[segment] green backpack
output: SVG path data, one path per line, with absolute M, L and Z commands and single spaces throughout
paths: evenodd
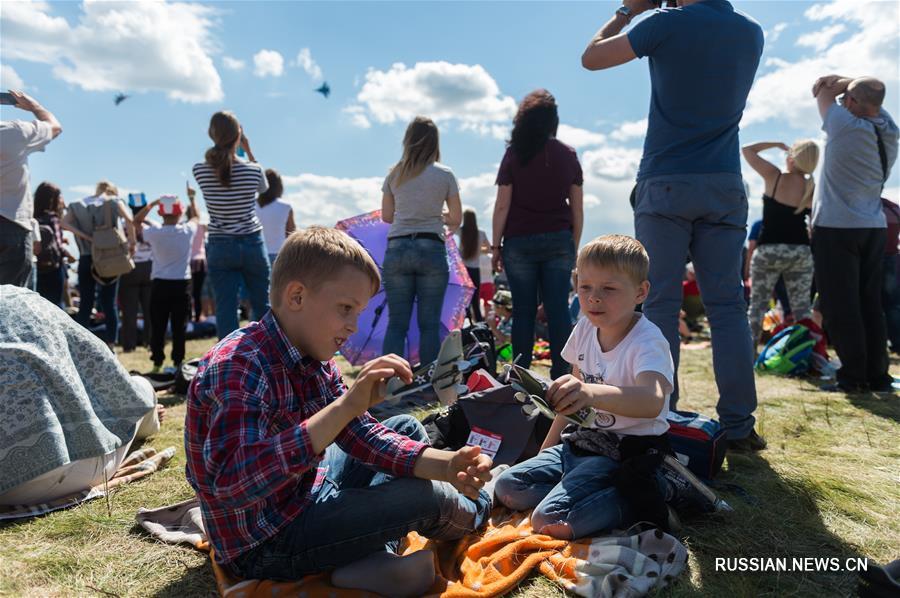
M 755 363 L 755 367 L 758 371 L 762 371 L 785 375 L 798 375 L 806 373 L 812 364 L 812 355 L 816 341 L 805 326 L 798 324 L 786 328 L 777 334 L 768 342 L 760 353 Z

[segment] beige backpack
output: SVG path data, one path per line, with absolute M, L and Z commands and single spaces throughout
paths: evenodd
M 130 255 L 127 240 L 117 225 L 118 214 L 114 219 L 112 213 L 113 205 L 117 200 L 109 199 L 104 202 L 104 224 L 95 228 L 92 238 L 92 273 L 97 280 L 102 283 L 111 283 L 113 279 L 130 272 L 134 269 L 135 265 Z

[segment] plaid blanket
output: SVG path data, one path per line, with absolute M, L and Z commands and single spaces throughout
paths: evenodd
M 655 529 L 631 535 L 590 538 L 569 542 L 534 533 L 530 525 L 530 514 L 496 508 L 486 530 L 453 543 L 435 543 L 411 532 L 400 547 L 404 554 L 427 548 L 434 551 L 438 577 L 428 595 L 444 598 L 479 598 L 505 595 L 535 571 L 567 590 L 581 596 L 627 598 L 646 595 L 650 590 L 665 587 L 682 572 L 686 564 L 687 550 L 676 538 Z M 362 598 L 374 595 L 365 592 L 335 588 L 329 584 L 329 574 L 312 575 L 296 582 L 238 579 L 211 560 L 219 592 L 225 598 L 245 598 L 280 595 L 341 598 L 348 597 Z M 203 528 L 197 499 L 193 498 L 178 504 L 151 510 L 140 509 L 136 521 L 155 538 L 170 543 L 186 543 L 205 551 L 210 550 Z

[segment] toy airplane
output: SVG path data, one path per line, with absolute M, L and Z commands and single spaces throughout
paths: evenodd
M 504 372 L 500 379 L 507 381 L 517 392 L 514 397 L 522 403 L 527 415 L 531 415 L 536 410 L 546 417 L 553 419 L 559 414 L 543 399 L 546 392 L 543 384 L 538 380 L 525 368 L 513 364 L 504 366 Z M 573 414 L 565 416 L 569 421 L 583 427 L 592 427 L 596 417 L 596 413 L 593 409 L 585 408 Z
M 426 389 L 429 385 L 433 387 L 441 404 L 448 405 L 455 403 L 459 395 L 466 392 L 467 388 L 462 382 L 462 373 L 472 365 L 472 361 L 464 359 L 460 330 L 454 330 L 444 339 L 437 359 L 430 363 L 422 365 L 413 372 L 413 381 L 409 384 L 404 384 L 400 378 L 395 377 L 388 380 L 386 401 L 396 400 L 403 396 Z
M 330 93 L 330 87 L 327 82 L 323 82 L 323 84 L 318 88 L 313 91 L 315 91 L 322 94 L 325 98 L 328 98 Z
M 130 97 L 130 96 L 120 93 L 115 96 L 114 100 L 114 104 L 117 106 L 121 104 L 124 100 Z

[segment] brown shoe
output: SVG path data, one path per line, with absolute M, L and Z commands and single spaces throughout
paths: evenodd
M 739 439 L 728 439 L 728 450 L 736 452 L 753 452 L 765 449 L 767 446 L 765 439 L 756 433 L 755 429 L 752 429 L 750 433 L 747 437 Z

